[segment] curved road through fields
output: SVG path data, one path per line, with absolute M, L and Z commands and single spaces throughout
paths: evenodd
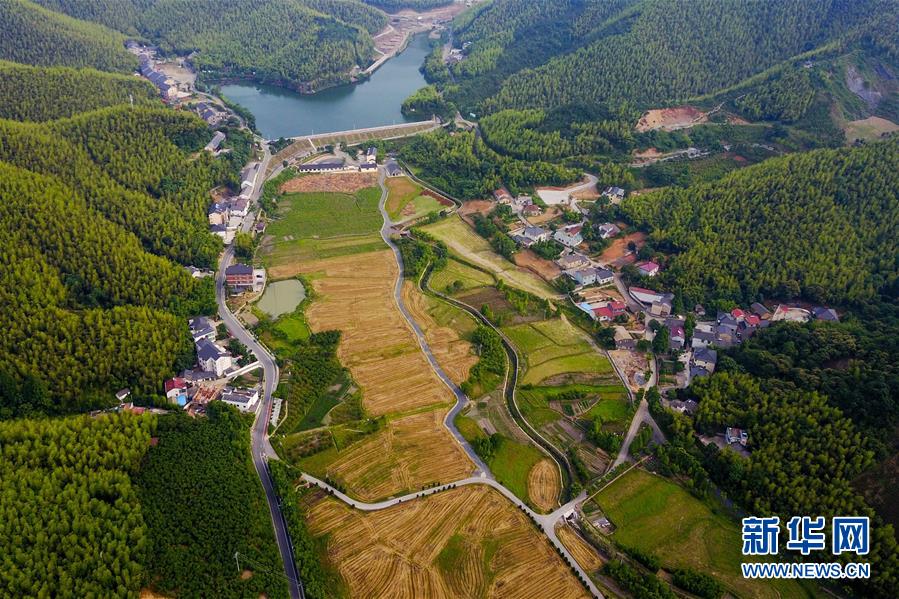
M 304 599 L 303 587 L 296 568 L 293 550 L 283 513 L 281 512 L 279 499 L 275 493 L 266 460 L 268 456 L 276 457 L 268 439 L 268 427 L 272 403 L 272 394 L 278 383 L 279 371 L 274 358 L 239 321 L 226 305 L 225 270 L 234 257 L 234 246 L 227 246 L 221 257 L 216 278 L 216 298 L 219 316 L 226 326 L 230 334 L 242 342 L 256 357 L 262 365 L 264 373 L 264 385 L 262 399 L 256 409 L 254 422 L 251 431 L 251 452 L 253 464 L 263 486 L 288 586 L 291 599 Z M 255 189 L 251 199 L 254 202 L 258 200 L 264 184 L 264 174 L 271 157 L 267 145 L 264 145 L 264 157 L 260 165 Z M 244 232 L 252 225 L 253 219 L 244 218 Z

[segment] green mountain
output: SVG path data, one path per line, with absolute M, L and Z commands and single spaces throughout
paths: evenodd
M 369 65 L 375 50 L 370 35 L 387 25 L 386 14 L 357 0 L 135 0 L 88 2 L 73 0 L 37 0 L 45 7 L 76 18 L 104 25 L 131 36 L 145 37 L 160 45 L 163 51 L 187 53 L 198 51 L 194 59 L 197 66 L 215 78 L 238 77 L 309 89 L 313 89 L 346 81 L 354 67 Z M 22 56 L 18 62 L 34 62 Z
M 899 138 L 850 149 L 820 150 L 773 159 L 731 174 L 718 182 L 681 189 L 670 188 L 654 193 L 628 198 L 620 205 L 624 214 L 639 226 L 651 231 L 651 244 L 672 255 L 660 282 L 679 293 L 686 306 L 700 303 L 723 306 L 772 298 L 805 297 L 813 301 L 839 303 L 866 300 L 895 287 L 899 276 L 897 223 L 899 219 Z
M 209 130 L 196 116 L 160 108 L 122 106 L 104 109 L 46 123 L 22 123 L 0 119 L 0 261 L 3 265 L 0 317 L 6 326 L 0 345 L 0 372 L 17 381 L 34 380 L 47 389 L 46 413 L 65 413 L 108 404 L 115 390 L 129 386 L 138 397 L 156 394 L 161 380 L 192 360 L 192 346 L 184 317 L 213 309 L 211 282 L 192 279 L 178 263 L 212 265 L 220 249 L 220 241 L 206 231 L 205 212 L 209 189 L 229 176 L 224 163 L 196 150 L 208 141 Z
M 0 21 L 3 25 L 3 34 L 0 38 L 0 59 L 43 66 L 91 67 L 106 71 L 131 72 L 136 68 L 138 60 L 123 47 L 125 39 L 122 34 L 97 24 L 78 20 L 46 9 L 26 0 L 0 0 Z
M 36 67 L 0 61 L 0 118 L 22 121 L 45 121 L 68 117 L 75 114 L 109 106 L 128 104 L 154 106 L 159 104 L 158 93 L 149 82 L 132 76 L 106 73 L 90 69 L 77 69 L 65 67 Z

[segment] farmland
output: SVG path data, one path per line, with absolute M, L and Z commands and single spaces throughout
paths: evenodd
M 330 498 L 320 497 L 310 505 L 311 533 L 326 540 L 329 558 L 348 585 L 353 596 L 376 598 L 506 597 L 560 599 L 586 596 L 585 591 L 546 541 L 523 515 L 491 488 L 468 486 L 370 513 L 358 512 Z
M 557 529 L 557 534 L 561 542 L 571 553 L 574 558 L 586 572 L 591 574 L 597 571 L 603 565 L 603 561 L 594 548 L 579 536 L 570 526 L 566 524 Z
M 580 375 L 578 382 L 582 382 L 587 378 L 608 380 L 610 375 L 614 376 L 611 365 L 606 357 L 602 355 L 586 341 L 585 335 L 564 319 L 559 318 L 522 324 L 502 328 L 506 334 L 518 349 L 523 359 L 526 371 L 521 384 L 539 384 L 545 380 L 565 374 Z
M 446 266 L 433 274 L 430 280 L 430 284 L 433 289 L 446 293 L 451 285 L 455 286 L 457 292 L 470 290 L 486 286 L 492 286 L 495 282 L 493 277 L 489 274 L 471 267 L 454 259 L 449 259 Z
M 473 318 L 463 311 L 445 302 L 423 293 L 412 282 L 406 281 L 403 287 L 403 301 L 423 331 L 429 346 L 438 362 L 447 374 L 456 384 L 460 384 L 468 378 L 469 370 L 478 360 L 477 356 L 473 353 L 471 343 L 465 338 L 475 331 L 476 324 Z
M 369 187 L 352 194 L 321 192 L 286 194 L 279 201 L 278 219 L 269 226 L 267 233 L 276 238 L 325 238 L 346 235 L 357 235 L 375 232 L 381 227 L 381 218 L 378 208 L 380 193 L 379 189 Z
M 528 494 L 534 504 L 542 511 L 546 512 L 550 511 L 557 505 L 561 487 L 561 481 L 557 466 L 547 457 L 537 462 L 529 471 L 527 480 Z
M 775 583 L 748 580 L 741 577 L 740 566 L 742 559 L 739 526 L 718 510 L 694 497 L 677 484 L 639 469 L 633 469 L 600 492 L 596 500 L 616 528 L 613 539 L 620 544 L 651 553 L 659 557 L 665 569 L 682 567 L 695 568 L 713 576 L 742 597 L 801 597 L 807 595 L 795 581 L 779 581 Z
M 432 410 L 388 420 L 384 429 L 340 449 L 333 447 L 298 461 L 299 468 L 321 478 L 328 478 L 346 489 L 347 493 L 366 501 L 373 501 L 416 490 L 435 483 L 445 483 L 469 476 L 474 468 L 460 447 L 443 427 L 443 410 Z
M 430 191 L 423 188 L 406 177 L 390 177 L 386 182 L 389 193 L 385 207 L 392 221 L 396 222 L 414 220 L 453 205 L 451 201 L 438 197 Z
M 454 252 L 464 259 L 493 273 L 507 283 L 541 298 L 555 298 L 559 294 L 543 280 L 528 270 L 516 266 L 494 252 L 487 240 L 481 237 L 455 214 L 434 224 L 423 227 L 425 231 L 442 241 Z
M 377 173 L 322 173 L 295 177 L 281 184 L 280 191 L 285 193 L 306 192 L 323 192 L 353 194 L 367 188 L 374 188 L 377 184 Z

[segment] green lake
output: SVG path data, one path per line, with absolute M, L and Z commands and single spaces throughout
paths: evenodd
M 300 281 L 295 278 L 271 283 L 267 285 L 263 295 L 257 304 L 260 309 L 274 319 L 286 314 L 292 313 L 301 302 L 305 299 L 306 295 L 305 289 Z

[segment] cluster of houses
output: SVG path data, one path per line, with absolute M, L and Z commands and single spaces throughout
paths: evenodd
M 615 186 L 609 186 L 602 192 L 601 197 L 607 198 L 612 204 L 618 204 L 624 199 L 625 193 L 625 189 Z
M 504 187 L 500 187 L 493 192 L 494 199 L 498 204 L 510 206 L 516 212 L 526 217 L 532 217 L 541 215 L 543 210 L 539 205 L 535 204 L 532 197 L 527 195 L 519 195 L 515 197 Z
M 141 55 L 139 59 L 140 61 L 140 73 L 152 83 L 158 89 L 161 96 L 165 101 L 170 102 L 176 100 L 178 95 L 178 90 L 177 85 L 164 74 L 154 69 L 151 61 L 149 57 L 145 55 Z
M 204 101 L 197 103 L 194 107 L 199 116 L 212 127 L 218 126 L 220 124 L 228 118 L 228 113 L 222 110 L 218 106 Z
M 209 402 L 218 398 L 244 411 L 251 411 L 259 400 L 259 392 L 256 388 L 242 389 L 226 386 L 222 389 L 213 382 L 235 372 L 236 361 L 230 352 L 216 343 L 216 329 L 212 321 L 205 317 L 196 317 L 189 320 L 189 330 L 196 347 L 197 365 L 194 370 L 185 370 L 180 376 L 165 380 L 163 386 L 166 397 L 170 402 L 195 414 L 202 413 Z
M 248 215 L 250 203 L 248 199 L 239 197 L 228 198 L 211 204 L 208 211 L 208 222 L 212 233 L 221 237 L 225 243 L 230 243 L 236 231 L 241 225 L 244 218 Z

